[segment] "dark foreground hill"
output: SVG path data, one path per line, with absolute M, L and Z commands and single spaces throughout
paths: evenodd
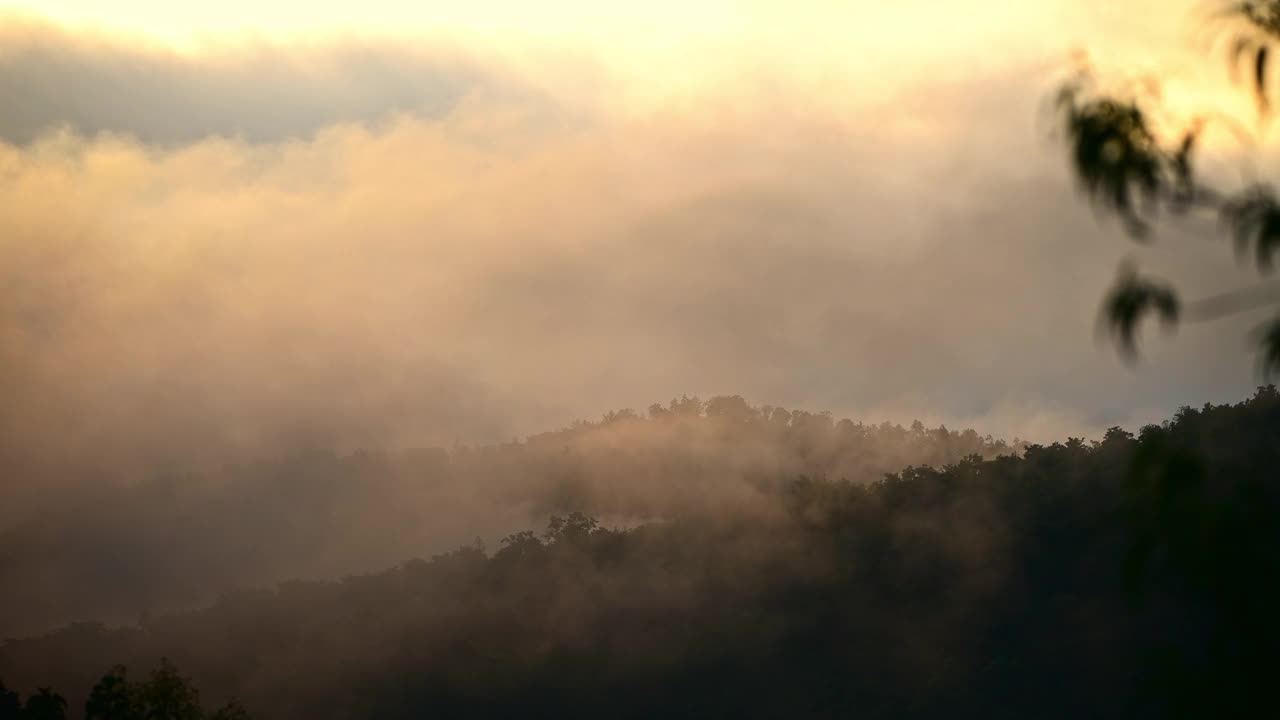
M 167 656 L 213 700 L 235 697 L 258 718 L 593 717 L 1125 718 L 1140 717 L 1277 717 L 1280 704 L 1273 682 L 1280 632 L 1280 392 L 1265 387 L 1243 404 L 1184 410 L 1162 426 L 1144 427 L 1137 437 L 1114 429 L 1101 441 L 1026 447 L 1020 456 L 974 457 L 937 469 L 909 469 L 869 484 L 790 475 L 751 479 L 755 500 L 720 513 L 707 505 L 626 530 L 607 529 L 583 513 L 554 518 L 544 532 L 511 534 L 495 549 L 477 546 L 338 582 L 290 582 L 273 591 L 234 594 L 201 611 L 156 617 L 134 629 L 81 625 L 0 647 L 0 678 L 28 692 L 46 684 L 62 690 L 77 710 L 89 688 L 116 662 L 145 671 Z

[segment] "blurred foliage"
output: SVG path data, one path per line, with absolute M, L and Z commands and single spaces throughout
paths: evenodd
M 1259 362 L 1262 372 L 1269 377 L 1276 369 L 1280 369 L 1280 317 L 1263 324 L 1256 332 L 1257 340 L 1264 350 Z
M 1229 76 L 1239 83 L 1241 65 L 1249 66 L 1248 87 L 1256 102 L 1259 131 L 1251 137 L 1238 121 L 1210 108 L 1166 140 L 1152 128 L 1151 116 L 1162 114 L 1163 106 L 1154 80 L 1139 84 L 1141 92 L 1125 87 L 1101 87 L 1093 69 L 1085 66 L 1058 92 L 1058 102 L 1071 168 L 1088 200 L 1096 207 L 1119 218 L 1130 236 L 1143 243 L 1150 242 L 1161 208 L 1175 216 L 1191 210 L 1215 211 L 1242 258 L 1249 254 L 1260 273 L 1270 273 L 1280 242 L 1280 203 L 1271 184 L 1254 183 L 1231 192 L 1209 187 L 1195 170 L 1194 158 L 1200 136 L 1209 121 L 1222 123 L 1247 141 L 1246 150 L 1261 147 L 1262 132 L 1272 108 L 1269 72 L 1276 43 L 1280 41 L 1280 0 L 1222 3 L 1203 26 L 1218 44 L 1226 41 Z M 1206 299 L 1215 311 L 1199 313 L 1196 302 L 1181 303 L 1172 285 L 1146 278 L 1133 269 L 1125 269 L 1104 301 L 1103 312 L 1121 354 L 1129 360 L 1136 355 L 1137 335 L 1145 316 L 1156 315 L 1166 323 L 1178 322 L 1180 305 L 1187 309 L 1180 319 L 1205 319 L 1258 306 L 1250 292 Z M 1258 333 L 1259 367 L 1265 378 L 1280 367 L 1280 339 L 1274 333 Z
M 1121 276 L 1104 301 L 1103 308 L 1103 318 L 1114 340 L 1125 357 L 1132 358 L 1136 356 L 1135 328 L 1143 318 L 1150 314 L 1156 314 L 1166 326 L 1172 327 L 1177 324 L 1180 308 L 1179 301 L 1171 286 L 1164 282 L 1138 276 L 1135 269 L 1129 265 L 1122 265 Z
M 1221 209 L 1222 222 L 1232 231 L 1238 255 L 1243 256 L 1247 255 L 1252 245 L 1256 265 L 1261 271 L 1270 272 L 1273 266 L 1273 255 L 1280 247 L 1280 207 L 1273 188 L 1269 185 L 1257 185 L 1243 191 L 1224 202 Z
M 1107 98 L 1082 100 L 1080 87 L 1070 85 L 1061 96 L 1067 134 L 1072 147 L 1072 160 L 1076 174 L 1086 194 L 1094 201 L 1123 218 L 1131 232 L 1143 237 L 1149 229 L 1136 206 L 1138 197 L 1145 199 L 1148 205 L 1153 204 L 1165 180 L 1161 153 L 1141 111 L 1132 102 L 1126 103 Z

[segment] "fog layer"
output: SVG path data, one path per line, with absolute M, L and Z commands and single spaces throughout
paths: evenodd
M 119 530 L 170 526 L 170 497 L 194 493 L 208 514 L 180 519 L 224 545 L 194 544 L 177 562 L 191 563 L 192 598 L 212 582 L 266 581 L 272 573 L 320 574 L 401 549 L 400 542 L 343 537 L 332 563 L 290 567 L 312 548 L 304 543 L 260 568 L 234 564 L 235 518 L 202 489 L 237 477 L 274 478 L 245 484 L 287 523 L 293 515 L 310 532 L 383 520 L 303 486 L 329 471 L 226 471 L 318 452 L 322 457 L 503 441 L 661 398 L 741 394 L 756 403 L 828 411 L 866 421 L 945 423 L 999 436 L 1041 439 L 1139 424 L 1181 404 L 1244 396 L 1253 379 L 1242 332 L 1253 319 L 1185 330 L 1177 342 L 1151 342 L 1138 376 L 1092 345 L 1097 300 L 1128 246 L 1075 201 L 1058 154 L 1034 119 L 1055 76 L 1044 62 L 1003 67 L 956 61 L 943 73 L 861 95 L 859 77 L 789 84 L 781 74 L 749 73 L 666 104 L 612 108 L 590 62 L 526 66 L 443 51 L 290 47 L 182 57 L 47 32 L 0 55 L 0 82 L 19 107 L 0 147 L 0 531 L 22 533 L 27 551 L 9 567 L 49 568 L 47 586 L 22 573 L 31 608 L 71 593 L 59 578 L 79 565 L 47 562 L 85 526 L 90 547 Z M 1157 271 L 1181 277 L 1191 294 L 1244 278 L 1220 244 L 1175 243 Z M 436 530 L 450 543 L 475 515 L 401 495 L 425 545 Z M 178 576 L 162 570 L 124 583 L 133 592 Z M 238 569 L 219 575 L 203 551 Z M 98 503 L 129 512 L 93 516 Z M 131 594 L 121 613 L 149 604 Z M 164 532 L 139 546 L 164 546 Z

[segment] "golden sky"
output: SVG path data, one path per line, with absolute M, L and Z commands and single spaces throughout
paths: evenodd
M 1040 33 L 1061 27 L 1061 21 L 1080 14 L 1064 12 L 1070 4 L 996 0 L 983 3 L 958 3 L 935 0 L 907 3 L 854 1 L 762 2 L 758 0 L 684 2 L 677 0 L 657 0 L 641 3 L 600 3 L 583 0 L 555 0 L 533 3 L 516 0 L 482 0 L 464 3 L 432 1 L 374 0 L 357 3 L 231 0 L 215 3 L 174 3 L 157 0 L 120 0 L 110 4 L 69 0 L 9 3 L 9 6 L 63 22 L 148 33 L 172 42 L 187 43 L 209 33 L 257 32 L 272 35 L 305 35 L 362 32 L 396 35 L 423 33 L 457 33 L 501 41 L 540 41 L 659 52 L 665 47 L 717 42 L 762 41 L 781 44 L 803 54 L 836 50 L 842 46 L 904 46 L 945 50 L 984 42 L 1006 33 Z
M 1170 14 L 1150 11 L 1167 4 L 1144 0 L 1117 3 L 1100 0 L 1021 0 L 884 2 L 871 0 L 729 1 L 652 0 L 639 3 L 602 3 L 591 0 L 479 0 L 472 2 L 373 0 L 358 3 L 233 0 L 214 3 L 179 3 L 150 0 L 89 1 L 43 0 L 6 4 L 12 12 L 46 18 L 70 28 L 132 34 L 136 41 L 158 41 L 179 49 L 209 51 L 242 41 L 305 42 L 357 37 L 440 43 L 506 56 L 585 54 L 618 74 L 644 83 L 651 93 L 687 90 L 690 83 L 722 82 L 742 73 L 765 72 L 810 79 L 855 76 L 861 84 L 875 87 L 923 71 L 946 72 L 946 65 L 987 68 L 1059 57 L 1083 41 L 1101 50 L 1115 34 L 1127 35 L 1135 45 L 1160 46 L 1172 28 Z
M 737 90 L 745 77 L 762 77 L 824 100 L 841 111 L 886 99 L 926 78 L 954 78 L 1031 63 L 1051 67 L 1075 48 L 1084 47 L 1105 64 L 1142 69 L 1178 67 L 1180 76 L 1195 75 L 1199 56 L 1187 53 L 1197 3 L 1174 6 L 1158 0 L 1018 0 L 885 2 L 881 0 L 705 0 L 653 0 L 635 3 L 603 3 L 592 0 L 477 0 L 473 2 L 382 0 L 327 2 L 229 0 L 213 3 L 178 3 L 155 0 L 25 0 L 0 4 L 0 13 L 46 19 L 74 31 L 215 56 L 247 43 L 297 45 L 357 40 L 460 49 L 524 67 L 556 92 L 580 93 L 584 84 L 603 85 L 611 111 L 642 111 Z M 1191 104 L 1204 98 L 1206 90 L 1181 88 L 1174 77 L 1172 95 Z M 565 76 L 564 69 L 588 63 L 603 77 Z

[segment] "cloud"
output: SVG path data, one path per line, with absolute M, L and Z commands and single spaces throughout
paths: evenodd
M 178 145 L 217 135 L 262 144 L 306 137 L 334 123 L 378 123 L 397 113 L 440 118 L 465 96 L 488 81 L 480 64 L 458 52 L 424 50 L 407 45 L 352 41 L 297 48 L 259 40 L 205 54 L 184 53 L 110 36 L 74 33 L 34 21 L 10 21 L 0 28 L 0 94 L 7 98 L 7 109 L 0 121 L 0 138 L 12 144 L 29 144 L 45 132 L 65 127 L 90 136 L 102 133 L 131 136 L 150 144 Z
M 114 135 L 48 134 L 30 145 L 0 148 L 4 343 L 10 401 L 3 411 L 7 457 L 100 458 L 160 455 L 175 462 L 268 446 L 279 433 L 305 433 L 375 446 L 489 440 L 530 432 L 616 407 L 637 406 L 682 392 L 742 394 L 756 401 L 909 421 L 906 412 L 979 422 L 990 407 L 1036 402 L 1044 412 L 1083 416 L 1092 430 L 1129 419 L 1117 410 L 1239 397 L 1249 389 L 1248 356 L 1181 342 L 1135 377 L 1089 343 L 1096 303 L 1126 245 L 1100 228 L 1072 195 L 1056 156 L 1033 126 L 1042 78 L 1035 72 L 1014 70 L 959 86 L 908 88 L 891 103 L 842 117 L 817 99 L 743 83 L 687 112 L 590 117 L 539 99 L 473 91 L 438 118 L 403 113 L 378 125 L 333 123 L 305 138 L 266 143 L 213 138 L 169 148 Z M 1222 248 L 1171 246 L 1171 270 L 1202 279 L 1237 277 Z M 1019 435 L 1014 419 L 983 430 Z

